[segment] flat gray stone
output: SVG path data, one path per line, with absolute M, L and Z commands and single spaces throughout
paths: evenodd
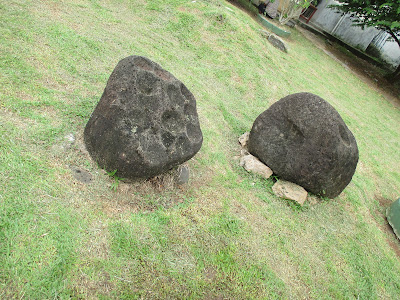
M 176 180 L 176 183 L 179 185 L 183 185 L 188 183 L 189 179 L 190 171 L 188 167 L 183 165 L 178 168 L 178 172 Z
M 281 2 L 278 0 L 274 0 L 276 1 L 269 1 L 268 5 L 267 6 L 265 11 L 266 15 L 273 19 L 277 17 L 278 13 L 279 2 Z
M 273 46 L 286 53 L 288 52 L 288 50 L 286 44 L 285 45 L 284 41 L 274 34 L 270 34 L 267 39 Z

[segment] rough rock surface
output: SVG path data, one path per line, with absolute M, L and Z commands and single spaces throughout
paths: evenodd
M 262 176 L 267 179 L 273 174 L 272 170 L 267 166 L 261 162 L 255 157 L 254 156 L 249 154 L 250 155 L 245 155 L 241 158 L 240 162 L 240 166 L 244 167 L 248 172 L 252 172 Z
M 198 152 L 203 140 L 198 118 L 195 98 L 185 85 L 157 64 L 144 57 L 138 56 L 131 56 L 121 60 L 110 76 L 103 94 L 98 104 L 85 127 L 84 138 L 87 149 L 91 156 L 100 166 L 108 171 L 117 170 L 117 175 L 126 179 L 141 178 L 147 178 L 158 175 L 188 160 Z
M 355 171 L 358 160 L 358 148 L 354 137 L 336 110 L 328 103 L 318 96 L 308 93 L 300 93 L 290 95 L 276 102 L 268 109 L 258 116 L 254 123 L 250 134 L 248 146 L 249 152 L 258 158 L 267 165 L 281 178 L 299 185 L 312 193 L 332 198 L 340 194 L 349 183 Z
M 307 198 L 308 193 L 307 192 L 304 188 L 294 183 L 282 180 L 278 180 L 273 186 L 272 189 L 275 195 L 281 198 L 287 199 L 295 201 L 301 205 L 303 205 Z

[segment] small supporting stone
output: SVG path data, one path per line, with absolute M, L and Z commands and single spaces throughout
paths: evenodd
M 282 180 L 278 180 L 274 185 L 272 189 L 276 196 L 280 197 L 281 198 L 287 199 L 295 201 L 301 205 L 303 205 L 307 198 L 307 191 L 302 187 L 296 184 L 286 181 Z
M 273 174 L 272 170 L 267 166 L 261 162 L 255 157 L 254 156 L 249 154 L 242 157 L 240 161 L 240 165 L 245 168 L 248 172 L 252 172 L 262 176 L 267 179 Z
M 244 134 L 240 136 L 238 140 L 242 147 L 246 147 L 247 145 L 247 143 L 249 139 L 249 134 L 250 134 L 249 132 L 245 132 Z

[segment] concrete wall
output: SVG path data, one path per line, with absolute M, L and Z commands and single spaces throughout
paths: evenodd
M 313 16 L 310 21 L 311 24 L 329 33 L 331 33 L 334 28 L 339 21 L 341 17 L 341 13 L 336 13 L 332 10 L 327 8 L 327 6 L 333 4 L 337 4 L 338 2 L 336 1 L 328 0 L 324 0 L 317 6 L 317 10 Z
M 374 28 L 367 28 L 363 30 L 359 27 L 352 26 L 352 18 L 348 15 L 343 16 L 341 13 L 338 13 L 334 10 L 327 7 L 329 5 L 338 3 L 337 1 L 329 0 L 325 0 L 320 3 L 317 7 L 318 9 L 310 21 L 311 24 L 318 27 L 331 34 L 335 36 L 344 42 L 352 46 L 361 50 L 365 51 L 372 39 L 380 32 Z
M 380 34 L 384 37 L 377 43 L 374 38 L 374 40 L 371 44 L 375 46 L 379 51 L 380 49 L 380 57 L 389 64 L 393 67 L 400 65 L 400 47 L 388 33 L 383 33 L 385 34 Z
M 338 4 L 338 2 L 333 0 L 323 0 L 317 7 L 317 11 L 311 19 L 309 23 L 314 26 L 327 32 L 341 40 L 347 44 L 359 49 L 365 51 L 375 37 L 380 33 L 380 31 L 372 27 L 361 29 L 361 27 L 352 26 L 352 18 L 348 15 L 343 15 L 327 7 L 332 4 Z M 381 56 L 386 62 L 395 67 L 400 64 L 400 47 L 398 47 L 397 43 L 387 41 L 384 45 L 379 47 L 381 50 Z
M 373 27 L 369 27 L 364 29 L 364 30 L 360 27 L 352 26 L 352 18 L 348 15 L 346 15 L 341 18 L 339 25 L 330 33 L 339 38 L 344 42 L 350 45 L 363 51 L 367 50 L 366 49 L 373 39 L 380 31 Z

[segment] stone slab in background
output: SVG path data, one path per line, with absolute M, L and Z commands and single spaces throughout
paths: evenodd
M 288 51 L 287 47 L 283 40 L 281 39 L 277 36 L 273 34 L 270 34 L 268 37 L 268 41 L 275 47 L 284 52 L 287 53 Z
M 296 184 L 286 181 L 282 180 L 278 180 L 273 186 L 272 189 L 275 195 L 281 198 L 287 199 L 295 201 L 301 205 L 303 205 L 307 198 L 308 193 L 307 192 L 304 188 Z
M 266 2 L 267 4 L 265 10 L 265 14 L 269 16 L 269 17 L 273 19 L 277 17 L 278 13 L 279 0 L 271 1 L 267 0 Z
M 196 101 L 193 95 L 184 84 L 156 63 L 144 57 L 138 56 L 130 56 L 120 61 L 110 76 L 102 96 L 87 124 L 84 131 L 84 140 L 88 151 L 94 160 L 103 168 L 109 172 L 117 170 L 117 176 L 129 179 L 152 177 L 163 173 L 193 157 L 200 149 L 203 139 L 196 108 Z

